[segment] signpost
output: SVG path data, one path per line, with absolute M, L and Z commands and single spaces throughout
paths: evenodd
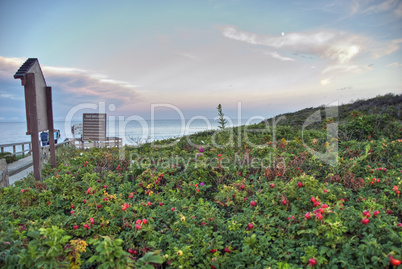
M 52 167 L 56 168 L 55 151 L 55 147 L 53 131 L 54 130 L 53 121 L 52 100 L 51 87 L 47 86 L 37 58 L 29 58 L 19 69 L 14 76 L 15 79 L 21 79 L 21 83 L 24 87 L 26 111 L 27 129 L 27 134 L 31 135 L 34 172 L 34 176 L 37 181 L 41 180 L 41 168 L 39 146 L 39 132 L 49 130 L 49 136 L 51 160 Z
M 84 113 L 83 116 L 83 141 L 93 140 L 96 141 L 102 141 L 106 140 L 106 113 Z
M 83 132 L 83 124 L 81 123 L 76 123 L 78 124 L 74 124 L 72 127 L 72 133 L 75 137 L 77 135 L 82 136 Z

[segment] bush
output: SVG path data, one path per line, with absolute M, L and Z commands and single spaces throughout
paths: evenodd
M 165 140 L 137 147 L 124 147 L 125 159 L 120 159 L 119 149 L 62 150 L 56 170 L 46 165 L 44 182 L 36 182 L 30 177 L 0 190 L 0 266 L 7 268 L 53 268 L 57 267 L 90 268 L 161 268 L 305 268 L 313 258 L 319 268 L 389 268 L 390 256 L 402 260 L 402 207 L 400 192 L 402 188 L 402 140 L 395 140 L 385 136 L 378 139 L 341 141 L 335 166 L 329 165 L 307 151 L 306 146 L 316 152 L 327 152 L 326 130 L 308 130 L 304 135 L 305 143 L 297 136 L 293 139 L 277 136 L 278 141 L 270 141 L 274 136 L 267 131 L 243 133 L 245 129 L 240 127 L 233 130 L 234 143 L 223 147 L 212 147 L 211 135 L 201 133 L 191 136 L 192 141 L 197 141 L 202 147 L 193 147 L 183 139 L 175 145 L 162 147 Z M 283 132 L 291 129 L 278 127 Z M 261 129 L 259 124 L 253 129 Z
M 5 159 L 7 163 L 11 163 L 15 161 L 17 161 L 17 159 L 16 155 L 13 155 L 9 152 L 2 152 L 4 153 L 0 153 L 0 159 L 6 158 Z

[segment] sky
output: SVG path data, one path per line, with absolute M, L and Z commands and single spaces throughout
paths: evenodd
M 24 89 L 20 81 L 13 79 L 13 75 L 28 58 L 38 58 L 48 86 L 52 86 L 54 120 L 63 120 L 68 116 L 80 118 L 83 112 L 97 112 L 90 106 L 103 107 L 108 115 L 128 117 L 137 116 L 149 119 L 153 116 L 158 119 L 201 116 L 211 118 L 217 116 L 216 107 L 221 104 L 225 115 L 232 118 L 269 117 L 306 108 L 373 97 L 388 93 L 402 93 L 402 0 L 347 0 L 327 1 L 317 0 L 295 1 L 248 0 L 183 0 L 57 1 L 47 0 L 33 1 L 0 1 L 0 121 L 25 122 Z

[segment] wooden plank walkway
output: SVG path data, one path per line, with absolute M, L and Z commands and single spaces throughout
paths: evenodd
M 32 156 L 30 156 L 23 158 L 18 160 L 18 161 L 8 164 L 9 180 L 9 184 L 11 185 L 20 180 L 26 177 L 29 173 L 33 171 L 33 165 Z
M 33 161 L 32 156 L 28 156 L 12 163 L 7 164 L 9 183 L 9 185 L 13 185 L 17 181 L 21 180 L 29 175 L 29 173 L 33 172 Z M 100 147 L 122 147 L 122 138 L 112 137 L 108 137 L 106 141 L 85 142 L 83 146 L 78 140 L 78 145 L 75 140 L 69 140 L 56 144 L 56 149 L 62 146 L 73 146 L 77 148 L 85 147 L 83 148 Z M 41 149 L 41 154 L 46 154 L 44 155 L 49 156 L 49 146 L 43 146 L 39 148 Z M 3 151 L 5 146 L 13 146 L 14 144 L 8 145 L 1 145 Z M 20 143 L 16 143 L 17 145 L 22 144 Z M 15 154 L 15 148 L 14 151 Z

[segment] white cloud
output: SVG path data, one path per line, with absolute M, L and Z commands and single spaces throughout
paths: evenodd
M 321 72 L 322 74 L 331 73 L 343 73 L 347 72 L 349 73 L 360 74 L 365 71 L 373 69 L 369 66 L 365 65 L 353 65 L 347 64 L 345 65 L 333 65 L 329 66 L 326 68 Z
M 394 11 L 394 12 L 398 17 L 402 17 L 402 2 L 401 3 L 400 2 L 398 6 Z
M 7 58 L 0 56 L 0 77 L 6 79 L 12 79 L 12 77 L 14 74 L 18 69 L 24 62 L 24 59 L 22 58 Z
M 98 101 L 98 99 L 111 99 L 125 103 L 125 102 L 129 102 L 139 95 L 136 89 L 136 86 L 124 81 L 116 80 L 111 79 L 104 75 L 82 69 L 66 67 L 59 67 L 40 65 L 48 85 L 59 91 L 72 95 L 79 100 L 85 96 L 88 98 L 97 98 L 93 101 Z M 0 74 L 3 79 L 11 80 L 13 75 L 24 62 L 27 59 L 17 58 L 8 58 L 0 56 Z M 9 98 L 13 98 L 13 95 L 8 93 L 3 93 L 1 97 Z
M 352 15 L 357 13 L 359 11 L 360 5 L 358 0 L 354 0 L 350 2 L 350 7 L 351 13 Z
M 295 59 L 287 57 L 285 57 L 281 56 L 278 52 L 274 51 L 275 52 L 265 52 L 264 54 L 268 55 L 276 59 L 283 61 L 295 61 Z
M 222 33 L 224 37 L 244 42 L 255 45 L 261 45 L 279 49 L 284 49 L 304 53 L 316 55 L 340 63 L 346 63 L 358 55 L 364 48 L 367 38 L 363 36 L 348 33 L 340 31 L 322 31 L 310 32 L 290 33 L 283 36 L 260 35 L 258 34 L 242 31 L 232 26 L 228 26 L 222 29 Z
M 374 58 L 379 58 L 383 56 L 392 54 L 400 48 L 400 45 L 398 44 L 402 43 L 402 38 L 400 39 L 396 39 L 387 44 L 377 44 L 375 48 L 372 49 L 372 54 Z
M 1 92 L 0 93 L 0 98 L 15 100 L 24 100 L 23 98 L 9 93 Z
M 115 113 L 122 113 L 134 107 L 143 100 L 143 95 L 139 93 L 136 86 L 128 82 L 119 80 L 115 80 L 102 74 L 87 70 L 75 68 L 49 66 L 41 64 L 41 66 L 47 85 L 52 87 L 55 117 L 61 117 L 73 107 L 82 103 L 94 103 L 105 102 L 109 104 L 114 104 L 118 109 Z M 18 85 L 19 83 L 13 79 L 13 76 L 20 66 L 24 63 L 26 59 L 7 58 L 0 56 L 0 82 L 10 84 Z M 6 91 L 0 93 L 0 98 L 4 99 L 21 100 L 21 97 L 14 96 L 11 90 L 3 89 Z
M 398 2 L 398 0 L 386 0 L 379 4 L 372 5 L 367 8 L 362 12 L 365 14 L 372 14 L 380 12 L 387 11 L 395 7 Z M 376 2 L 378 2 L 377 0 Z
M 71 76 L 71 78 L 75 78 L 80 77 L 88 79 L 93 79 L 97 83 L 103 83 L 107 85 L 116 85 L 116 86 L 131 89 L 138 87 L 138 86 L 130 84 L 130 83 L 123 81 L 111 79 L 104 75 L 93 72 L 86 70 L 76 68 L 60 67 L 47 66 L 43 66 L 41 67 L 44 73 L 46 73 L 50 74 L 50 76 L 56 75 L 57 76 L 61 75 L 64 76 Z
M 330 80 L 329 79 L 325 79 L 320 81 L 321 85 L 325 86 L 329 84 L 330 82 Z
M 188 53 L 177 53 L 177 54 L 189 59 L 194 60 L 199 60 L 199 57 L 196 56 Z
M 402 39 L 397 39 L 384 42 L 375 41 L 365 36 L 361 35 L 353 34 L 341 31 L 324 31 L 308 32 L 290 33 L 283 36 L 276 36 L 256 34 L 242 31 L 232 26 L 226 26 L 221 31 L 223 36 L 229 39 L 245 42 L 249 44 L 266 46 L 278 49 L 292 51 L 297 55 L 304 54 L 311 55 L 315 55 L 328 60 L 336 65 L 343 64 L 347 64 L 359 55 L 368 53 L 375 59 L 394 53 L 399 49 Z M 285 60 L 277 51 L 269 54 L 275 58 Z M 290 60 L 291 58 L 286 59 Z
M 388 64 L 387 67 L 402 67 L 402 64 L 397 62 L 393 62 L 395 63 Z
M 327 58 L 338 61 L 341 64 L 347 63 L 351 59 L 355 57 L 359 52 L 360 51 L 360 47 L 356 45 L 336 45 L 328 48 L 328 49 L 324 54 Z
M 353 1 L 348 0 L 343 2 L 341 1 L 339 2 L 341 6 L 346 6 L 348 10 L 350 10 L 352 15 L 357 14 L 369 15 L 374 14 L 382 13 L 392 11 L 398 17 L 402 17 L 402 2 L 399 0 L 377 0 L 373 1 L 365 0 L 351 0 Z

